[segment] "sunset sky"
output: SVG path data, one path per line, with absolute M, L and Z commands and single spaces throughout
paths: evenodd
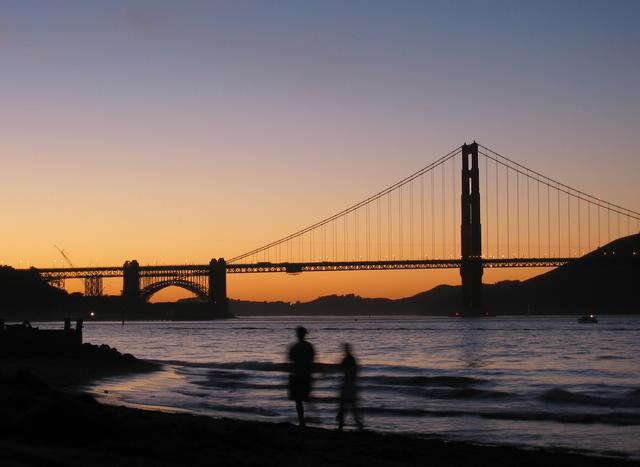
M 60 267 L 62 258 L 52 245 L 62 246 L 76 265 L 119 265 L 130 258 L 146 264 L 205 263 L 213 257 L 233 257 L 320 220 L 388 186 L 467 141 L 476 140 L 529 167 L 586 192 L 640 212 L 640 87 L 640 1 L 470 1 L 466 2 L 392 1 L 184 1 L 4 1 L 0 2 L 0 206 L 1 220 L 0 265 Z M 331 293 L 356 293 L 368 296 L 407 296 L 441 283 L 459 283 L 458 271 L 330 273 L 230 276 L 229 295 L 234 298 L 304 300 Z M 487 272 L 485 281 L 524 277 L 540 270 Z M 170 299 L 189 295 L 177 289 L 167 289 L 155 298 Z M 117 294 L 121 284 L 111 281 L 108 290 Z

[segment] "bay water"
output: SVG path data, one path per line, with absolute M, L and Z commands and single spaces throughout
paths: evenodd
M 332 366 L 342 359 L 342 343 L 349 342 L 360 365 L 360 404 L 367 429 L 481 443 L 556 448 L 640 459 L 640 316 L 601 316 L 598 324 L 579 324 L 574 316 L 495 317 L 479 319 L 436 317 L 316 317 L 240 318 L 220 321 L 184 322 L 86 322 L 84 341 L 113 346 L 122 352 L 161 363 L 161 370 L 153 373 L 111 377 L 94 382 L 85 388 L 103 402 L 170 411 L 184 411 L 207 416 L 297 423 L 294 403 L 287 399 L 287 349 L 295 340 L 295 326 L 304 325 L 309 331 L 308 340 L 315 346 L 317 363 L 325 363 L 315 375 L 311 401 L 307 405 L 308 425 L 335 428 L 340 375 Z

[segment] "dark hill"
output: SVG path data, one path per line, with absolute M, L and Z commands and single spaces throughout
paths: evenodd
M 640 233 L 613 241 L 573 262 L 522 282 L 518 281 L 507 281 L 485 285 L 485 303 L 489 312 L 503 314 L 520 314 L 529 313 L 546 314 L 598 312 L 623 313 L 640 313 L 640 297 L 637 292 L 640 275 Z M 423 314 L 449 314 L 459 310 L 460 294 L 460 286 L 441 286 L 405 299 L 397 300 L 398 307 L 412 313 Z
M 640 283 L 640 234 L 635 234 L 612 242 L 586 255 L 577 261 L 527 280 L 515 288 L 515 294 L 503 293 L 502 300 L 526 306 L 525 301 L 537 312 L 557 312 L 568 309 L 585 312 L 589 311 L 598 312 L 602 311 L 626 313 L 640 312 L 640 298 L 638 294 L 638 287 Z
M 0 309 L 7 310 L 38 308 L 50 308 L 59 306 L 66 303 L 69 295 L 64 291 L 51 286 L 43 280 L 40 277 L 35 269 L 25 270 L 16 270 L 8 266 L 0 266 Z

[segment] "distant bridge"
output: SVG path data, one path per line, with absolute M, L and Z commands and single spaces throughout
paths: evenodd
M 226 261 L 221 258 L 204 265 L 140 266 L 137 261 L 127 261 L 120 267 L 63 268 L 39 268 L 40 275 L 52 284 L 63 288 L 65 279 L 85 279 L 85 295 L 102 295 L 104 278 L 123 277 L 122 297 L 133 302 L 143 301 L 165 287 L 176 286 L 181 287 L 208 301 L 219 310 L 227 309 L 226 274 L 231 273 L 299 273 L 313 271 L 393 270 L 460 268 L 463 294 L 461 309 L 468 314 L 483 314 L 482 274 L 485 268 L 556 267 L 564 265 L 611 241 L 640 231 L 640 213 L 605 201 L 544 176 L 474 142 L 457 148 L 426 167 L 372 196 L 334 215 L 285 237 Z M 611 260 L 613 256 L 604 252 L 591 260 Z

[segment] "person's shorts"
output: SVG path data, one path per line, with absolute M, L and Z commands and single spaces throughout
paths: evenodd
M 291 374 L 289 378 L 289 399 L 298 401 L 299 400 L 307 400 L 309 396 L 311 389 L 311 376 L 303 376 Z

